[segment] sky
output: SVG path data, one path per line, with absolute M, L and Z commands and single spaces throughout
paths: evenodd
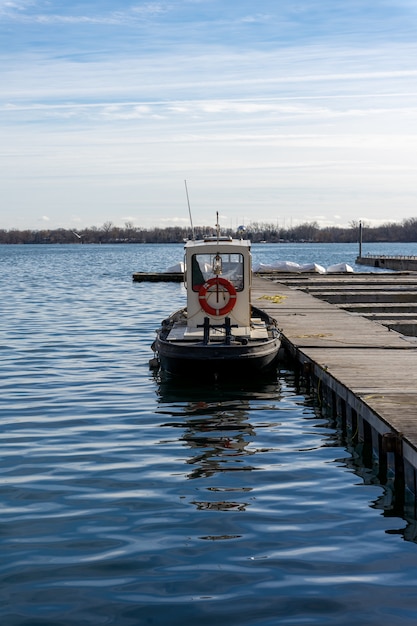
M 417 217 L 417 0 L 163 0 L 159 1 L 89 0 L 0 0 L 0 229 L 84 228 L 108 223 L 146 228 L 190 225 L 184 180 L 187 184 L 193 225 L 215 225 L 217 210 L 224 228 L 261 222 L 286 227 L 304 222 L 346 227 L 362 219 L 369 226 Z

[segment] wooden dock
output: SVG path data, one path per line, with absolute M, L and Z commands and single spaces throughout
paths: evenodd
M 255 277 L 253 283 L 252 302 L 276 318 L 283 334 L 283 344 L 286 350 L 314 380 L 317 385 L 327 389 L 333 411 L 344 412 L 364 440 L 366 432 L 371 438 L 375 457 L 387 456 L 394 455 L 392 463 L 398 473 L 400 457 L 402 470 L 409 478 L 410 488 L 416 496 L 417 475 L 417 344 L 415 338 L 405 337 L 381 324 L 351 313 L 301 290 L 282 283 Z
M 286 274 L 276 275 L 275 279 L 293 288 L 301 290 L 358 316 L 362 316 L 382 324 L 404 335 L 417 337 L 417 273 L 404 271 L 389 273 L 360 273 L 331 275 L 305 274 Z

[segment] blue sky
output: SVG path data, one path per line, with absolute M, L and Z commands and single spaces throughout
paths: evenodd
M 259 221 L 284 225 L 316 221 L 320 226 L 349 224 L 360 219 L 371 225 L 417 216 L 417 2 L 413 0 L 201 0 L 173 0 L 152 2 L 44 0 L 0 0 L 0 185 L 1 193 L 0 228 L 81 228 L 111 222 L 121 227 L 128 222 L 140 227 L 189 225 L 184 179 L 187 183 L 195 226 L 214 223 L 217 209 L 224 227 Z

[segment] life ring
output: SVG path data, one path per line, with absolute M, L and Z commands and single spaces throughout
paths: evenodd
M 228 314 L 234 307 L 236 303 L 237 293 L 233 284 L 229 281 L 221 277 L 217 276 L 206 281 L 201 287 L 199 291 L 199 301 L 203 310 L 210 315 L 220 317 Z M 219 292 L 219 286 L 223 287 L 220 291 L 223 294 L 227 292 L 229 296 L 228 300 L 224 306 L 220 308 L 211 307 L 207 299 L 207 294 Z M 217 290 L 210 289 L 215 286 Z

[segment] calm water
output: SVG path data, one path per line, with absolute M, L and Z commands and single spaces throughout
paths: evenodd
M 340 435 L 315 407 L 311 398 L 296 386 L 293 371 L 282 369 L 261 385 L 189 388 L 158 380 L 149 372 L 150 344 L 160 320 L 185 301 L 181 284 L 141 284 L 130 281 L 133 270 L 164 269 L 182 259 L 182 246 L 0 246 L 0 422 L 1 426 L 0 487 L 0 622 L 1 626 L 160 625 L 235 625 L 243 626 L 308 625 L 414 625 L 417 620 L 417 544 L 407 540 L 407 522 L 382 511 L 386 495 L 375 479 L 341 444 Z M 285 254 L 277 254 L 277 246 L 263 245 L 254 248 L 255 261 L 293 260 L 327 265 L 338 262 L 354 263 L 358 246 L 306 245 L 285 246 Z M 416 255 L 417 246 L 373 247 L 363 251 Z

